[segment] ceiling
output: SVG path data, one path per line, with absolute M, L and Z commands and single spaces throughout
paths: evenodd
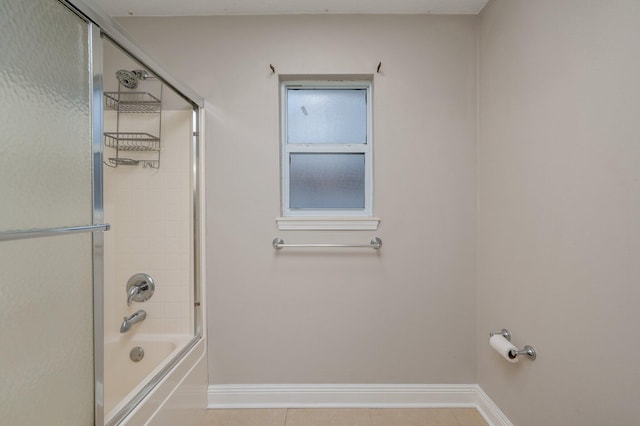
M 478 14 L 486 4 L 488 0 L 93 0 L 111 16 L 195 16 L 218 15 L 262 15 L 285 14 Z

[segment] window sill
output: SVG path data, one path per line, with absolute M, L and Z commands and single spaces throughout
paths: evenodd
M 378 217 L 367 217 L 363 218 L 357 217 L 352 218 L 338 217 L 334 218 L 328 217 L 277 217 L 276 221 L 280 230 L 377 230 L 380 220 Z

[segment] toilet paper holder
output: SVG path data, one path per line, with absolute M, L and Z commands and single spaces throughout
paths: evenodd
M 489 336 L 492 337 L 495 335 L 502 335 L 506 340 L 511 341 L 511 337 L 512 337 L 510 330 L 506 329 L 503 329 L 499 332 L 491 332 L 490 331 Z
M 537 355 L 535 350 L 533 346 L 529 345 L 525 345 L 523 349 L 515 351 L 513 350 L 509 351 L 508 358 L 514 359 L 519 356 L 526 355 L 531 361 L 535 360 Z M 512 335 L 509 329 L 504 328 L 499 332 L 490 332 L 488 336 L 492 337 L 495 335 L 502 335 L 506 340 L 510 342 Z

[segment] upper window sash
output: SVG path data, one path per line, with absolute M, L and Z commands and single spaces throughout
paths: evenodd
M 287 87 L 286 94 L 287 110 L 287 144 L 366 144 L 368 136 L 367 90 L 363 87 L 355 88 L 331 88 Z

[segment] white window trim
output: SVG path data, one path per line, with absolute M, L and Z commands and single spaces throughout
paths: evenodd
M 376 229 L 380 219 L 372 216 L 373 208 L 373 158 L 372 81 L 312 81 L 282 81 L 281 86 L 281 198 L 282 217 L 277 218 L 279 229 L 288 230 L 296 229 L 341 230 L 359 230 L 364 229 L 369 230 Z M 365 89 L 367 98 L 367 140 L 365 144 L 287 144 L 287 91 L 289 87 L 316 88 Z M 290 209 L 288 205 L 289 201 L 289 172 L 288 161 L 290 153 L 304 153 L 306 152 L 315 153 L 319 152 L 336 153 L 363 153 L 365 157 L 365 205 L 363 209 Z
M 276 221 L 280 230 L 377 230 L 380 220 L 378 217 L 277 217 Z

